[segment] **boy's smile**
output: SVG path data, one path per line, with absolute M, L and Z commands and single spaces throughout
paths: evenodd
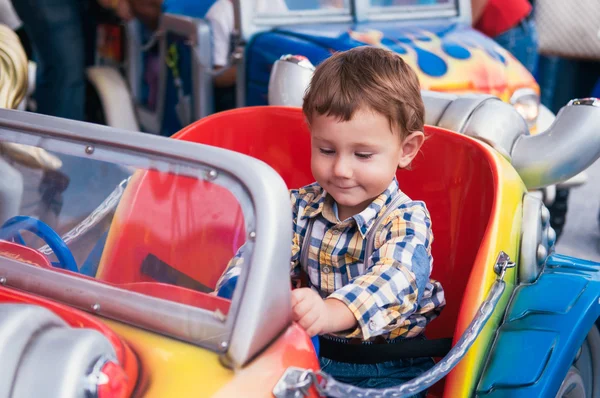
M 369 109 L 359 108 L 350 121 L 340 121 L 336 116 L 315 115 L 311 123 L 311 165 L 314 178 L 333 198 L 337 202 L 339 219 L 344 220 L 361 212 L 378 196 L 386 189 L 394 177 L 398 166 L 404 167 L 408 165 L 418 150 L 422 141 L 422 132 L 416 140 L 413 133 L 402 141 L 399 131 L 392 131 L 389 120 L 384 116 Z

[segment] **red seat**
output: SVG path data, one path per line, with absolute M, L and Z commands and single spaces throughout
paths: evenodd
M 154 171 L 136 172 L 128 185 L 115 214 L 100 263 L 96 278 L 118 285 L 145 282 L 165 282 L 202 291 L 212 290 L 227 263 L 245 240 L 244 218 L 239 203 L 228 190 L 218 185 L 192 178 Z M 145 269 L 144 264 L 150 259 L 155 264 Z
M 468 294 L 467 281 L 490 217 L 495 193 L 493 169 L 488 157 L 472 139 L 434 127 L 426 126 L 427 139 L 420 153 L 415 159 L 410 170 L 400 170 L 397 174 L 401 189 L 413 199 L 424 201 L 431 213 L 434 238 L 432 249 L 434 261 L 433 277 L 441 282 L 446 292 L 447 305 L 442 314 L 426 332 L 432 338 L 453 336 L 463 297 Z M 281 107 L 254 107 L 238 109 L 213 115 L 194 123 L 173 136 L 175 138 L 221 147 L 246 154 L 264 161 L 279 173 L 290 188 L 296 188 L 314 182 L 310 167 L 310 145 L 309 132 L 300 109 Z

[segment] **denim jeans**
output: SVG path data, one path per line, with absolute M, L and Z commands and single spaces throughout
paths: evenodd
M 321 357 L 320 362 L 321 370 L 330 375 L 338 381 L 359 387 L 366 388 L 384 388 L 397 386 L 418 376 L 432 367 L 434 363 L 433 358 L 411 358 L 373 364 L 354 364 L 334 361 L 330 359 Z M 415 395 L 415 397 L 425 397 L 426 391 Z
M 534 75 L 538 62 L 538 37 L 537 32 L 533 18 L 526 18 L 514 27 L 494 38 L 496 42 L 508 51 L 528 69 Z
M 33 46 L 37 69 L 35 97 L 37 104 L 37 112 L 44 114 L 77 120 L 83 120 L 84 116 L 85 86 L 85 63 L 83 17 L 85 9 L 85 0 L 13 0 L 14 7 Z

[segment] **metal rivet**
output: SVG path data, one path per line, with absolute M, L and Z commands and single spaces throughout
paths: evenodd
M 100 310 L 100 304 L 96 303 L 91 306 L 93 307 L 91 307 L 94 312 L 99 312 Z
M 7 281 L 6 277 L 0 277 L 0 285 L 5 285 Z
M 546 247 L 545 246 L 540 244 L 537 249 L 537 259 L 538 265 L 540 265 L 544 263 L 548 255 L 548 251 Z
M 228 345 L 228 342 L 227 341 L 223 341 L 220 343 L 220 347 L 223 349 L 227 349 Z
M 254 240 L 256 237 L 256 232 L 252 231 L 251 231 L 248 236 L 249 236 L 250 241 L 251 240 Z
M 88 145 L 87 147 L 86 145 L 85 152 L 86 154 L 91 155 L 94 151 L 95 150 L 94 146 L 90 145 Z
M 541 216 L 542 224 L 545 226 L 549 223 L 550 219 L 550 213 L 547 207 L 543 206 L 541 210 Z
M 216 170 L 212 169 L 206 173 L 206 178 L 209 180 L 213 180 L 217 178 L 218 174 Z

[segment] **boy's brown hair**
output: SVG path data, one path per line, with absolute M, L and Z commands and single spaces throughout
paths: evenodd
M 424 107 L 420 91 L 420 85 L 416 74 L 399 55 L 385 49 L 363 46 L 334 54 L 319 65 L 304 96 L 303 111 L 310 125 L 314 114 L 338 117 L 340 121 L 349 121 L 360 107 L 366 107 L 388 118 L 392 131 L 399 130 L 402 139 L 415 131 L 423 131 L 424 119 Z

